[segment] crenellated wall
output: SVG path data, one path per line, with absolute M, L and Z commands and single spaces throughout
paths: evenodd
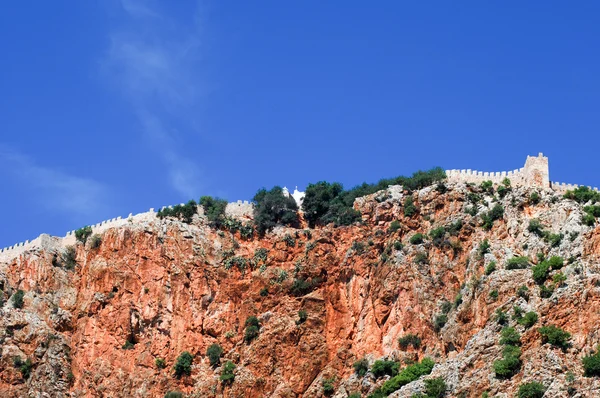
M 49 239 L 60 239 L 61 243 L 63 247 L 76 244 L 75 230 L 66 233 L 65 237 L 53 238 L 48 234 L 43 234 L 31 241 L 27 240 L 5 248 L 0 249 L 0 261 L 8 261 L 33 248 L 44 247 L 44 243 Z M 90 226 L 92 229 L 92 234 L 99 234 L 111 228 L 117 227 L 131 223 L 146 221 L 152 221 L 157 219 L 155 209 L 150 207 L 149 211 L 133 215 L 131 212 L 127 218 L 118 217 L 107 220 L 101 222 Z M 254 208 L 253 204 L 247 201 L 239 201 L 228 203 L 224 213 L 231 217 L 251 217 Z M 199 205 L 199 214 L 203 214 L 202 207 Z M 163 209 L 168 207 L 164 205 Z

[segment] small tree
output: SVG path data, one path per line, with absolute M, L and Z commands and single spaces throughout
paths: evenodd
M 553 325 L 552 325 L 539 328 L 538 331 L 541 335 L 543 344 L 548 343 L 556 347 L 566 350 L 570 346 L 569 339 L 571 338 L 571 334 Z
M 191 367 L 193 360 L 192 354 L 187 351 L 182 352 L 176 360 L 174 367 L 175 377 L 179 378 L 184 375 L 191 375 Z
M 92 229 L 89 225 L 79 229 L 75 231 L 75 236 L 77 240 L 85 244 L 88 238 L 92 233 Z
M 522 384 L 519 388 L 518 394 L 518 398 L 541 398 L 544 396 L 546 389 L 543 384 L 534 381 L 529 383 Z
M 228 385 L 232 384 L 235 378 L 235 376 L 234 372 L 236 368 L 236 366 L 233 362 L 229 361 L 227 361 L 224 365 L 220 376 L 220 380 L 224 385 Z
M 246 319 L 245 326 L 245 334 L 244 339 L 247 344 L 250 344 L 259 334 L 260 323 L 256 316 L 251 316 Z
M 308 314 L 306 310 L 302 309 L 298 311 L 298 315 L 299 319 L 296 322 L 297 325 L 299 325 L 305 322 L 308 318 Z
M 220 359 L 223 353 L 223 349 L 222 348 L 219 344 L 215 343 L 208 347 L 206 354 L 208 356 L 210 364 L 213 367 L 217 367 L 220 363 Z
M 510 327 L 506 327 L 502 329 L 501 335 L 500 344 L 507 345 L 520 345 L 520 336 L 519 334 L 514 328 Z
M 199 204 L 203 207 L 205 216 L 206 216 L 209 222 L 213 227 L 220 228 L 223 224 L 227 202 L 226 200 L 209 196 L 202 196 L 199 201 Z
M 398 342 L 401 349 L 405 350 L 411 345 L 416 349 L 420 348 L 421 342 L 421 340 L 417 335 L 413 334 L 408 334 L 398 338 Z
M 15 293 L 14 293 L 12 297 L 13 307 L 19 309 L 23 308 L 24 304 L 24 297 L 25 293 L 23 290 L 19 290 Z
M 416 205 L 415 207 L 413 199 L 410 195 L 405 199 L 404 204 L 404 215 L 407 217 L 411 217 L 416 214 L 417 210 Z
M 255 204 L 254 211 L 254 221 L 258 232 L 261 236 L 279 224 L 295 227 L 298 227 L 299 223 L 297 211 L 298 209 L 296 202 L 291 196 L 284 196 L 283 189 L 277 186 L 268 191 L 264 188 L 259 190 L 253 198 Z
M 368 371 L 368 359 L 364 358 L 355 362 L 354 361 L 353 367 L 355 371 L 355 372 L 359 377 L 363 377 Z
M 438 378 L 428 379 L 424 381 L 426 392 L 426 398 L 441 398 L 445 395 L 447 388 L 445 381 L 442 377 L 436 377 Z
M 584 375 L 587 377 L 600 376 L 600 351 L 599 351 L 589 356 L 584 356 L 582 359 L 584 370 Z

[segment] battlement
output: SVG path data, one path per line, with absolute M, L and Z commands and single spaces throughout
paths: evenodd
M 470 169 L 462 170 L 446 170 L 446 174 L 449 181 L 471 183 L 480 183 L 487 180 L 500 184 L 506 177 L 510 180 L 512 185 L 519 186 L 525 186 L 545 188 L 551 188 L 549 177 L 549 172 L 548 159 L 541 153 L 537 156 L 528 156 L 525 163 L 524 167 L 510 171 L 490 172 L 484 172 Z
M 118 217 L 107 220 L 101 222 L 90 226 L 92 229 L 92 234 L 99 234 L 111 228 L 118 227 L 132 223 L 137 223 L 145 221 L 154 221 L 158 219 L 154 208 L 150 208 L 149 211 L 141 213 L 135 215 L 131 213 L 126 218 Z M 33 248 L 42 247 L 46 246 L 42 244 L 51 237 L 46 234 L 42 234 L 37 238 L 30 241 L 21 242 L 11 246 L 0 249 L 0 261 L 8 261 Z M 231 217 L 244 217 L 248 218 L 252 215 L 254 207 L 251 202 L 238 200 L 237 202 L 228 203 L 224 213 Z M 53 238 L 60 240 L 62 246 L 68 246 L 76 243 L 75 230 L 68 231 L 64 237 Z M 203 214 L 202 206 L 199 206 L 199 214 Z M 172 206 L 164 206 L 163 209 Z

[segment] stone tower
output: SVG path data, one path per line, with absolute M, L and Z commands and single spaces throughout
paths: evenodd
M 527 186 L 546 188 L 550 187 L 548 158 L 542 155 L 544 153 L 539 153 L 538 157 L 528 156 L 523 171 L 523 176 L 524 184 Z

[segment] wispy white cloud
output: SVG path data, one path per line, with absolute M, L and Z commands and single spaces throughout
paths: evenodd
M 194 19 L 189 25 L 171 20 L 158 10 L 153 2 L 134 0 L 121 0 L 122 11 L 127 21 L 125 25 L 110 31 L 110 43 L 102 63 L 103 70 L 108 78 L 130 102 L 143 132 L 142 138 L 162 161 L 166 169 L 170 184 L 179 194 L 189 197 L 197 196 L 202 185 L 200 168 L 193 160 L 185 156 L 179 139 L 179 135 L 196 134 L 194 117 L 200 88 L 197 76 L 200 59 L 200 48 L 198 19 Z M 179 130 L 174 127 L 170 120 L 177 120 Z M 181 26 L 192 26 L 185 29 Z
M 77 176 L 55 169 L 38 165 L 28 156 L 10 147 L 0 144 L 0 169 L 3 174 L 12 176 L 17 179 L 26 187 L 35 192 L 35 198 L 39 200 L 39 204 L 44 206 L 53 211 L 59 210 L 74 216 L 88 216 L 95 215 L 105 210 L 109 191 L 105 185 L 92 179 Z

